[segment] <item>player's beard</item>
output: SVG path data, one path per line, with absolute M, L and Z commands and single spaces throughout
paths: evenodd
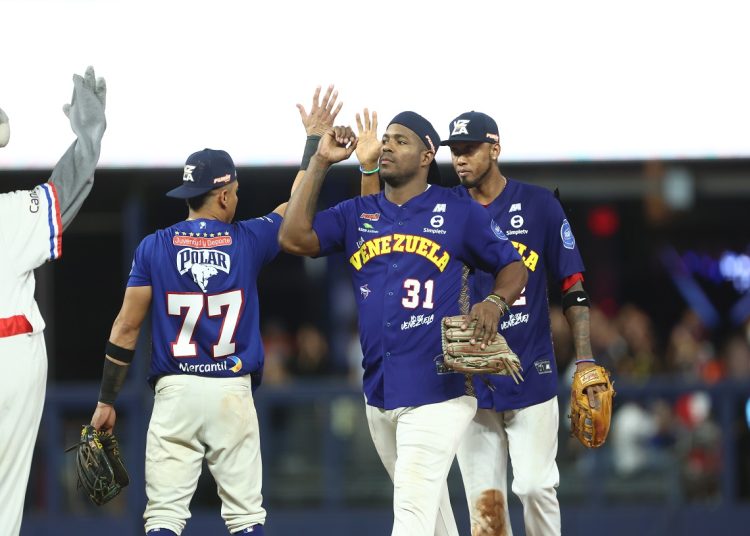
M 380 175 L 384 182 L 393 188 L 401 187 L 407 184 L 416 178 L 417 175 L 416 170 L 413 172 L 404 171 L 399 169 L 381 169 Z
M 468 189 L 475 188 L 483 184 L 488 178 L 491 175 L 493 163 L 490 159 L 484 169 L 481 173 L 477 174 L 472 173 L 471 178 L 462 178 L 459 174 L 459 179 L 462 185 L 463 186 Z

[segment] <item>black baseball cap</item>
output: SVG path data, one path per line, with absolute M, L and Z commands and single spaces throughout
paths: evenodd
M 422 140 L 426 147 L 433 151 L 436 154 L 441 144 L 440 138 L 437 132 L 429 121 L 420 115 L 412 111 L 405 111 L 396 115 L 389 124 L 399 124 L 413 131 Z M 428 176 L 428 182 L 431 184 L 441 184 L 442 180 L 440 172 L 436 161 L 433 159 L 430 165 Z
M 167 192 L 167 196 L 175 198 L 188 199 L 202 195 L 216 188 L 223 187 L 237 179 L 237 172 L 233 161 L 229 154 L 222 150 L 215 150 L 206 148 L 190 155 L 185 162 L 182 185 Z
M 499 132 L 497 124 L 490 116 L 480 112 L 470 111 L 462 114 L 452 120 L 449 127 L 450 131 L 450 135 L 448 139 L 442 142 L 441 145 L 449 145 L 456 142 L 476 142 L 499 143 Z

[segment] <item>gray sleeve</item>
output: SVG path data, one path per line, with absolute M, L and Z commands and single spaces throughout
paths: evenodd
M 106 88 L 103 79 L 95 80 L 93 70 L 89 67 L 84 78 L 74 74 L 74 89 L 71 104 L 63 108 L 70 121 L 71 127 L 77 138 L 54 167 L 49 182 L 55 185 L 59 199 L 62 224 L 65 230 L 78 212 L 93 186 L 94 172 L 100 155 L 102 138 L 106 128 L 105 109 Z

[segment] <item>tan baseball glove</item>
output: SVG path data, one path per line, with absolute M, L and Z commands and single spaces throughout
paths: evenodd
M 444 365 L 453 371 L 468 374 L 488 374 L 507 375 L 512 377 L 516 383 L 523 381 L 521 364 L 519 358 L 509 347 L 504 337 L 500 333 L 496 334 L 495 339 L 483 349 L 480 344 L 470 344 L 476 321 L 469 322 L 467 329 L 461 329 L 466 319 L 464 315 L 459 316 L 443 317 L 441 324 L 442 345 Z
M 595 365 L 574 373 L 570 405 L 571 434 L 578 438 L 583 445 L 589 448 L 596 448 L 601 446 L 605 441 L 609 432 L 612 412 L 612 403 L 615 391 L 611 382 L 609 373 L 603 366 Z M 597 385 L 603 385 L 605 390 L 594 395 L 598 403 L 598 407 L 592 408 L 585 388 Z

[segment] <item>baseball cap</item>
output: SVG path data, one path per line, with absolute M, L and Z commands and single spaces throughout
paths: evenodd
M 476 142 L 499 143 L 499 132 L 497 124 L 490 116 L 480 112 L 470 111 L 462 114 L 452 120 L 449 127 L 450 131 L 450 135 L 448 139 L 442 142 L 441 145 L 449 145 L 456 142 Z
M 420 115 L 412 111 L 405 111 L 396 115 L 389 124 L 399 124 L 411 130 L 423 141 L 425 145 L 436 154 L 441 144 L 439 135 L 430 122 Z M 431 184 L 441 184 L 442 181 L 439 169 L 434 158 L 430 165 L 428 176 L 428 182 Z
M 188 199 L 202 195 L 216 188 L 222 187 L 236 180 L 237 176 L 236 169 L 232 159 L 228 153 L 222 150 L 216 150 L 207 148 L 192 154 L 187 158 L 184 168 L 182 185 L 167 192 L 167 196 L 175 198 Z

